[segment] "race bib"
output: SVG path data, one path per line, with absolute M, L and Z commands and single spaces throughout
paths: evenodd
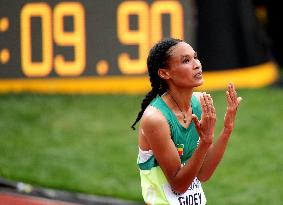
M 170 204 L 171 205 L 204 205 L 206 204 L 206 200 L 200 181 L 196 178 L 195 178 L 192 183 L 191 185 L 185 193 L 181 194 L 176 193 L 172 190 L 170 185 L 169 184 L 165 184 L 164 186 L 164 190 L 166 197 Z

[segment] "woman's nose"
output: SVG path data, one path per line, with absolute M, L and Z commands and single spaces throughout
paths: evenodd
M 200 68 L 201 68 L 201 61 L 200 63 L 199 59 L 193 59 L 194 67 L 195 69 Z

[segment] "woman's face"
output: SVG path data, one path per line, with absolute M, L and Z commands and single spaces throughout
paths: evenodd
M 190 87 L 195 87 L 199 86 L 203 84 L 202 67 L 200 62 L 197 57 L 197 54 L 190 45 L 184 42 L 180 42 L 172 48 L 170 57 L 168 61 L 168 65 L 169 83 L 171 83 L 175 84 L 175 86 L 187 88 Z

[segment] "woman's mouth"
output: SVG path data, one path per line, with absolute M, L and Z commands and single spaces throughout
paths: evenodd
M 194 77 L 199 79 L 202 78 L 202 71 L 199 72 L 194 75 Z

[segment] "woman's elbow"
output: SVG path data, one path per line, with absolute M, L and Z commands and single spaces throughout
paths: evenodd
M 176 186 L 172 185 L 171 184 L 172 191 L 178 194 L 183 194 L 184 193 L 188 190 L 189 186 L 181 185 Z
M 184 187 L 185 188 L 179 187 L 177 188 L 172 188 L 172 191 L 178 194 L 182 194 L 186 192 L 188 188 Z
M 211 177 L 211 175 L 201 175 L 197 176 L 197 177 L 200 182 L 204 182 L 208 181 Z

